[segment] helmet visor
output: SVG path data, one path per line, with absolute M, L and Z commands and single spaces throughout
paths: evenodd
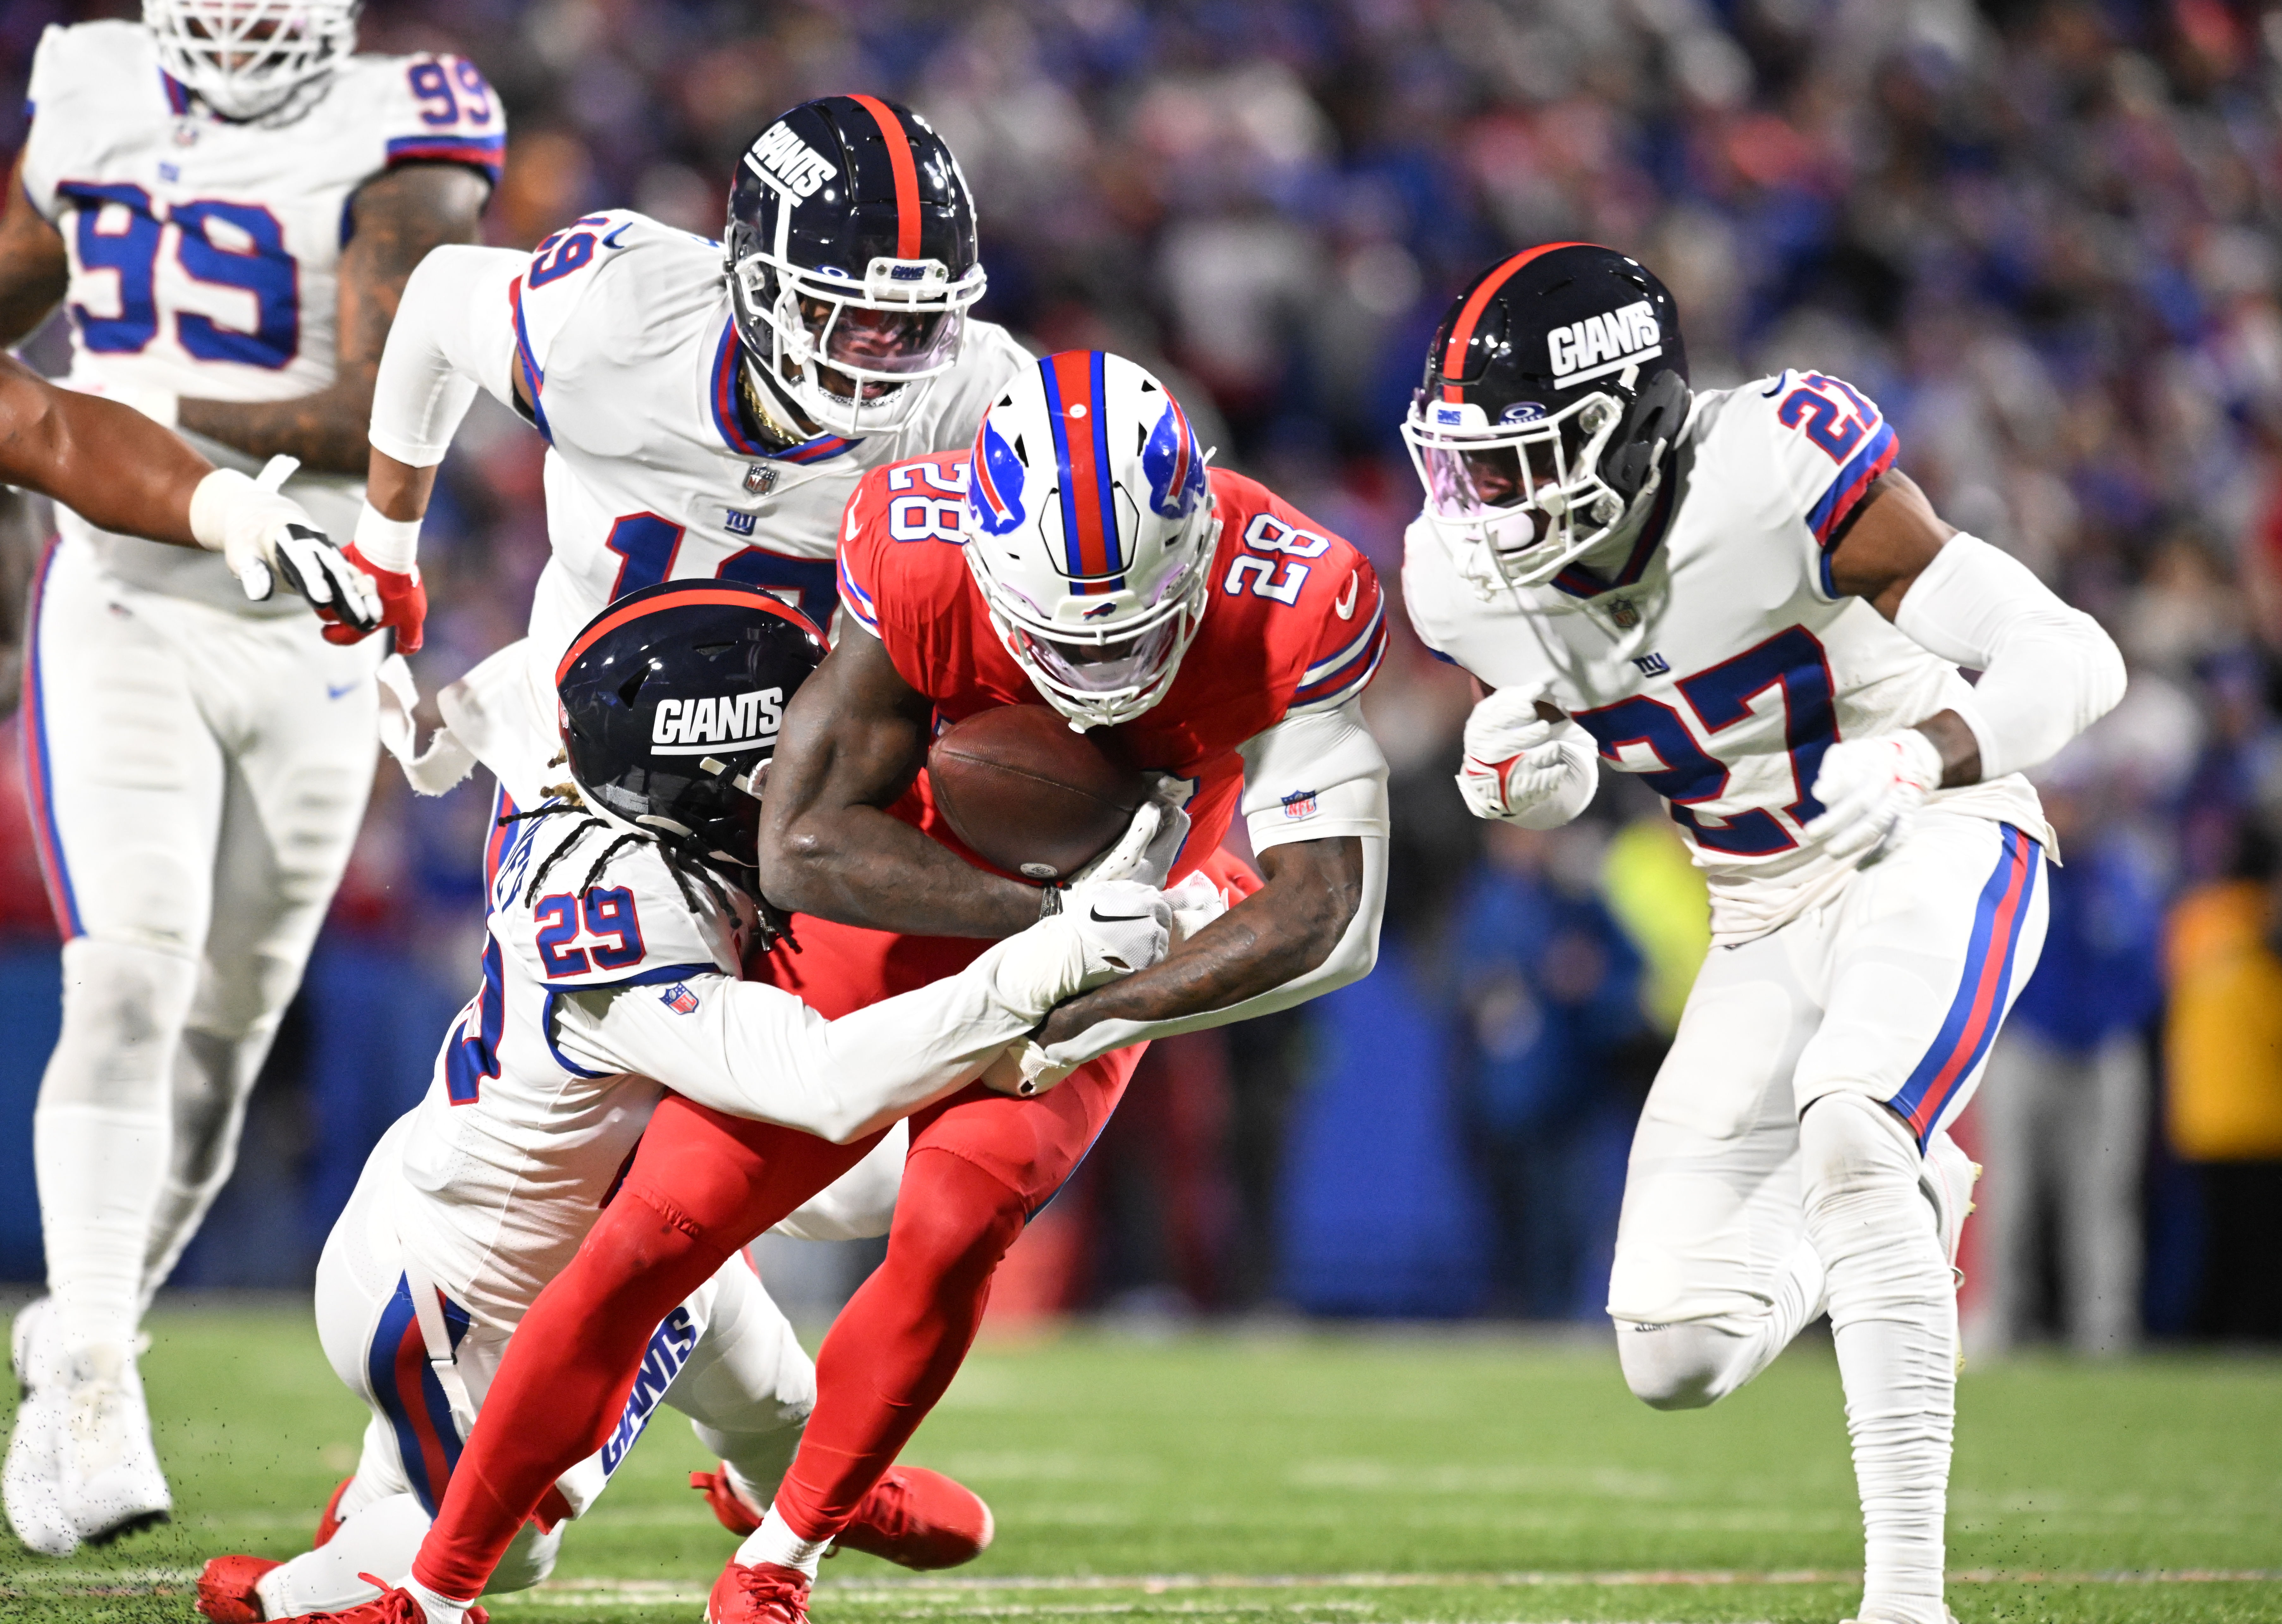
M 816 352 L 826 364 L 857 377 L 902 379 L 940 372 L 955 362 L 963 328 L 963 311 L 938 307 L 906 309 L 860 306 L 803 297 L 801 302 L 802 317 Z
M 1080 694 L 1110 694 L 1137 691 L 1154 680 L 1170 664 L 1183 637 L 1184 618 L 1173 615 L 1133 634 L 1091 642 L 1049 639 L 1019 625 L 1012 633 L 1023 653 L 1055 681 Z

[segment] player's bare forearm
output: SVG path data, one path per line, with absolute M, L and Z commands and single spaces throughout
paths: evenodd
M 1036 1040 L 1045 1048 L 1073 1039 L 1102 1021 L 1160 1022 L 1223 1009 L 1273 991 L 1322 966 L 1331 956 L 1362 904 L 1364 882 L 1363 842 L 1353 836 L 1271 846 L 1260 859 L 1265 885 L 1175 950 L 1159 964 L 1071 999 L 1054 1009 Z
M 4 205 L 0 205 L 0 347 L 12 346 L 35 331 L 64 297 L 68 284 L 68 259 L 60 234 L 32 205 L 23 183 L 21 154 L 9 174 Z
M 189 518 L 191 493 L 212 467 L 180 438 L 128 406 L 50 385 L 15 361 L 0 356 L 0 481 L 28 487 L 71 508 L 97 527 L 182 545 L 194 545 Z
M 310 395 L 274 401 L 244 403 L 187 398 L 181 402 L 179 423 L 257 457 L 291 455 L 313 470 L 353 474 L 365 471 L 373 390 L 385 339 L 408 277 L 429 250 L 442 245 L 475 242 L 489 183 L 474 171 L 454 165 L 419 164 L 392 169 L 364 184 L 353 203 L 354 235 L 341 260 L 338 286 L 338 356 L 335 382 Z
M 1920 486 L 1899 469 L 1890 469 L 1874 481 L 1831 546 L 1831 579 L 1839 594 L 1864 598 L 1890 623 L 1896 618 L 1902 601 L 1922 571 L 1958 530 L 1940 518 Z M 1970 727 L 1955 711 L 1945 711 L 1914 725 L 1936 743 L 1944 762 L 1943 788 L 1954 788 L 1981 781 L 1979 745 Z
M 762 891 L 777 905 L 848 924 L 914 934 L 997 938 L 1016 933 L 1038 919 L 1040 890 L 980 870 L 885 810 L 908 788 L 924 762 L 933 706 L 903 680 L 878 639 L 852 628 L 788 705 L 764 793 L 759 848 Z

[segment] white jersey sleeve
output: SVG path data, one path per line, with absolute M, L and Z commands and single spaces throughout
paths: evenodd
M 495 185 L 502 174 L 507 137 L 505 108 L 475 63 L 462 55 L 425 53 L 401 57 L 361 57 L 353 59 L 360 66 L 360 99 L 373 132 L 381 141 L 381 169 L 417 163 L 454 163 L 479 170 Z
M 429 252 L 409 278 L 386 341 L 375 386 L 369 439 L 377 451 L 414 468 L 440 463 L 479 386 L 514 409 L 511 377 L 518 346 L 509 294 L 528 260 L 516 251 L 450 245 Z
M 1362 719 L 1360 698 L 1350 697 L 1335 710 L 1291 715 L 1238 747 L 1245 764 L 1242 810 L 1254 851 L 1292 842 L 1353 835 L 1387 836 L 1390 828 L 1387 763 Z
M 1843 380 L 1816 372 L 1789 371 L 1731 392 L 1725 409 L 1766 413 L 1769 431 L 1754 438 L 1766 460 L 1764 493 L 1767 530 L 1778 532 L 1791 520 L 1803 523 L 1808 544 L 1811 587 L 1826 602 L 1838 596 L 1830 571 L 1830 553 L 1875 479 L 1893 465 L 1899 447 L 1896 435 L 1881 410 L 1867 396 Z
M 592 1071 L 637 1073 L 655 1077 L 685 1097 L 727 1114 L 773 1123 L 843 1144 L 892 1123 L 972 1081 L 1011 1043 L 1032 1029 L 1070 984 L 1037 995 L 1021 969 L 1002 977 L 1010 958 L 1029 962 L 1036 946 L 1026 933 L 997 944 L 959 974 L 829 1021 L 790 993 L 726 974 L 695 974 L 660 987 L 654 979 L 557 998 L 554 1040 L 557 1054 Z

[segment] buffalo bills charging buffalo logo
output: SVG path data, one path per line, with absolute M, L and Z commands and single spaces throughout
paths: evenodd
M 1178 519 L 1188 516 L 1206 493 L 1206 475 L 1203 457 L 1199 454 L 1194 436 L 1176 402 L 1169 401 L 1143 448 L 1143 468 L 1150 485 L 1150 508 L 1160 517 Z
M 1025 516 L 1022 505 L 1025 470 L 1020 456 L 995 426 L 986 419 L 982 428 L 969 493 L 969 507 L 979 527 L 989 535 L 1004 535 L 1022 523 Z

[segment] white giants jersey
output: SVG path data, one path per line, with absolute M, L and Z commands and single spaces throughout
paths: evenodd
M 137 23 L 105 21 L 46 28 L 30 71 L 31 124 L 22 175 L 29 202 L 58 229 L 68 253 L 73 385 L 237 401 L 268 401 L 320 392 L 335 378 L 338 266 L 352 229 L 351 200 L 364 182 L 409 161 L 463 163 L 497 178 L 504 148 L 504 112 L 475 65 L 457 57 L 356 55 L 270 118 L 237 124 L 213 116 L 161 68 L 151 35 Z M 306 612 L 290 593 L 251 607 L 218 556 L 102 533 L 66 514 L 66 537 L 97 548 L 105 567 L 125 580 L 258 614 Z M 360 479 L 303 476 L 288 487 L 322 524 L 345 541 L 354 519 Z M 199 438 L 196 443 L 213 462 L 254 472 L 253 461 Z
M 924 386 L 928 392 L 900 430 L 854 439 L 831 435 L 774 451 L 752 438 L 737 401 L 741 358 L 719 245 L 625 210 L 586 216 L 546 240 L 507 291 L 516 330 L 514 361 L 550 447 L 545 476 L 553 555 L 537 588 L 531 626 L 532 653 L 547 669 L 581 626 L 619 595 L 669 579 L 738 579 L 777 593 L 828 632 L 838 599 L 834 562 L 842 510 L 865 472 L 888 462 L 971 446 L 984 412 L 1007 379 L 1031 359 L 1001 327 L 968 320 L 958 364 Z
M 588 890 L 588 871 L 619 835 L 575 810 L 505 824 L 486 849 L 488 898 L 481 988 L 445 1037 L 427 1095 L 406 1120 L 399 1143 L 403 1177 L 387 1203 L 404 1251 L 482 1323 L 511 1329 L 545 1283 L 568 1263 L 629 1160 L 663 1090 L 649 1077 L 579 1066 L 559 1048 L 557 1000 L 564 992 L 619 985 L 668 1002 L 695 999 L 685 981 L 737 974 L 747 919 L 724 913 L 706 887 L 693 882 L 694 909 L 649 842 L 620 850 Z M 496 809 L 515 810 L 503 795 Z
M 1642 775 L 1664 797 L 1711 883 L 1714 940 L 1737 942 L 1772 929 L 1832 894 L 1851 873 L 1803 841 L 1801 827 L 1823 810 L 1810 792 L 1830 742 L 1899 729 L 1970 701 L 1971 689 L 1954 666 L 1921 648 L 1861 600 L 1834 592 L 1828 549 L 1874 479 L 1894 462 L 1898 442 L 1877 407 L 1843 381 L 1820 374 L 1788 372 L 1732 390 L 1699 393 L 1668 485 L 1624 565 L 1608 578 L 1572 566 L 1543 587 L 1480 591 L 1461 574 L 1437 533 L 1423 517 L 1408 532 L 1403 580 L 1409 613 L 1423 641 L 1494 688 L 1534 692 L 1566 713 L 1595 739 L 1603 765 Z M 2010 822 L 2050 844 L 2036 795 L 2022 777 L 1937 793 L 1935 804 Z

